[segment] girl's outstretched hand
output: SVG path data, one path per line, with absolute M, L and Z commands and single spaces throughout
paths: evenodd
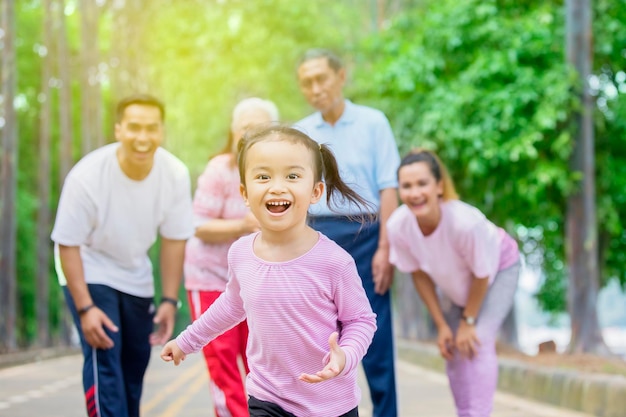
M 329 338 L 329 343 L 330 349 L 328 362 L 323 369 L 315 374 L 301 374 L 298 378 L 302 381 L 310 383 L 316 383 L 324 381 L 339 375 L 345 367 L 346 359 L 345 351 L 338 345 L 338 332 L 333 332 Z
M 169 340 L 162 349 L 160 356 L 164 361 L 168 362 L 173 361 L 175 366 L 177 366 L 185 359 L 186 355 L 178 346 L 174 340 Z

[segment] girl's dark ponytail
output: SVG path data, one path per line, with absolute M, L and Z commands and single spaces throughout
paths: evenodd
M 366 221 L 372 222 L 376 220 L 377 213 L 370 203 L 365 200 L 344 182 L 341 178 L 337 162 L 331 150 L 324 144 L 319 144 L 319 150 L 322 161 L 322 172 L 325 182 L 328 205 L 332 211 L 336 207 L 333 197 L 339 197 L 341 202 L 353 204 L 361 208 L 361 215 L 351 216 L 349 217 L 355 217 L 355 220 Z

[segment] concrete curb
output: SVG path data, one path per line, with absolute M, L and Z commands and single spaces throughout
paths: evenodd
M 626 417 L 626 378 L 620 375 L 598 374 L 592 374 L 554 368 L 540 367 L 514 360 L 499 357 L 499 374 L 498 389 L 507 392 L 529 399 L 590 414 L 599 417 Z M 445 362 L 435 346 L 423 343 L 401 339 L 396 339 L 398 357 L 420 366 L 445 373 Z
M 13 352 L 0 354 L 0 369 L 36 362 L 68 355 L 76 354 L 80 353 L 80 347 L 49 347 L 51 348 L 32 349 L 24 351 Z

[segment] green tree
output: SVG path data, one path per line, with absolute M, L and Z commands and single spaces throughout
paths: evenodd
M 0 351 L 13 350 L 16 346 L 16 332 L 15 328 L 16 318 L 17 269 L 16 264 L 16 219 L 17 185 L 19 145 L 15 104 L 17 78 L 16 51 L 15 3 L 11 0 L 5 0 L 0 6 L 0 29 L 2 33 L 1 67 L 0 72 L 2 80 L 0 91 L 3 101 L 2 106 L 0 130 L 0 156 L 2 166 L 0 170 L 0 214 L 3 220 L 0 227 Z
M 574 95 L 575 75 L 564 61 L 564 9 L 560 2 L 469 1 L 461 3 L 444 0 L 423 2 L 421 7 L 395 20 L 386 31 L 369 39 L 362 53 L 357 55 L 359 72 L 356 77 L 354 94 L 363 97 L 380 97 L 374 101 L 389 114 L 403 152 L 416 145 L 436 149 L 447 163 L 464 199 L 482 209 L 486 215 L 518 237 L 529 262 L 540 265 L 545 273 L 544 286 L 537 295 L 545 310 L 557 312 L 565 310 L 566 266 L 564 260 L 564 218 L 566 199 L 578 174 L 569 171 L 568 162 L 572 149 L 572 141 L 568 126 L 568 117 L 578 105 Z M 605 260 L 624 253 L 623 223 L 616 214 L 625 192 L 616 188 L 624 182 L 603 163 L 609 156 L 623 166 L 625 154 L 619 152 L 621 139 L 604 133 L 617 128 L 606 112 L 598 111 L 598 137 L 601 149 L 598 155 L 598 192 L 602 213 L 608 214 L 611 221 L 608 225 L 600 218 L 598 227 L 602 236 L 607 236 Z M 606 41 L 616 35 L 623 40 L 623 28 L 617 23 L 624 12 L 608 17 L 609 2 L 601 2 L 596 13 L 596 26 L 602 25 L 604 32 L 599 39 Z M 605 47 L 605 62 L 610 62 L 614 71 L 623 63 L 623 51 Z M 618 106 L 622 98 L 607 100 L 607 110 L 622 111 Z M 604 268 L 604 277 L 619 277 L 624 283 L 623 274 L 613 267 L 610 273 Z M 611 2 L 612 9 L 625 7 Z
M 596 88 L 599 111 L 596 116 L 596 154 L 598 203 L 599 263 L 601 271 L 601 278 L 605 284 L 612 279 L 616 279 L 621 285 L 622 289 L 626 289 L 626 196 L 626 26 L 626 3 L 622 1 L 599 0 L 594 2 L 594 42 L 594 65 L 596 77 L 593 84 Z

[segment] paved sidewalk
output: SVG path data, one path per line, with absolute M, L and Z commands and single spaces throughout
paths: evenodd
M 499 357 L 499 373 L 498 390 L 506 393 L 537 402 L 602 417 L 626 417 L 626 378 L 621 375 L 612 375 L 596 373 L 586 373 L 577 370 L 546 366 L 539 366 L 504 357 Z M 444 374 L 445 362 L 441 357 L 436 347 L 432 344 L 424 343 L 402 339 L 396 339 L 399 357 L 409 363 Z
M 449 390 L 447 377 L 442 373 L 417 366 L 403 360 L 397 360 L 397 370 L 399 405 L 399 417 L 452 417 L 456 415 L 452 397 Z M 495 398 L 493 412 L 491 417 L 592 417 L 592 416 L 542 404 L 504 393 L 498 392 Z M 360 417 L 371 417 L 371 404 L 368 399 L 366 388 L 365 378 L 363 377 L 360 384 L 364 392 L 360 409 Z
M 188 417 L 213 416 L 206 411 L 210 403 L 206 373 L 201 355 L 190 355 L 181 366 L 175 367 L 155 357 L 151 364 L 144 397 L 144 417 L 168 417 L 183 416 Z M 397 370 L 399 405 L 399 417 L 455 417 L 455 411 L 446 376 L 439 372 L 428 370 L 400 359 L 397 362 Z M 496 397 L 492 417 L 593 417 L 588 415 L 545 405 L 502 393 L 498 393 Z M 361 371 L 359 383 L 363 392 L 363 398 L 359 407 L 360 417 L 371 417 L 371 405 L 364 376 Z M 162 384 L 164 380 L 172 381 L 165 388 Z
M 40 415 L 48 417 L 86 417 L 80 378 L 82 358 L 79 354 L 42 360 L 29 364 L 0 369 L 0 417 L 30 417 Z M 159 349 L 155 349 L 147 374 L 142 404 L 142 417 L 210 417 L 214 415 L 209 393 L 207 373 L 201 354 L 190 355 L 184 363 L 177 367 L 158 358 Z M 419 367 L 400 358 L 397 362 L 399 393 L 400 417 L 454 417 L 455 413 L 446 377 L 442 373 Z M 586 415 L 524 400 L 514 396 L 497 393 L 492 417 L 590 417 Z M 371 406 L 363 374 L 359 380 L 363 391 L 363 399 L 359 408 L 361 417 L 371 417 Z

